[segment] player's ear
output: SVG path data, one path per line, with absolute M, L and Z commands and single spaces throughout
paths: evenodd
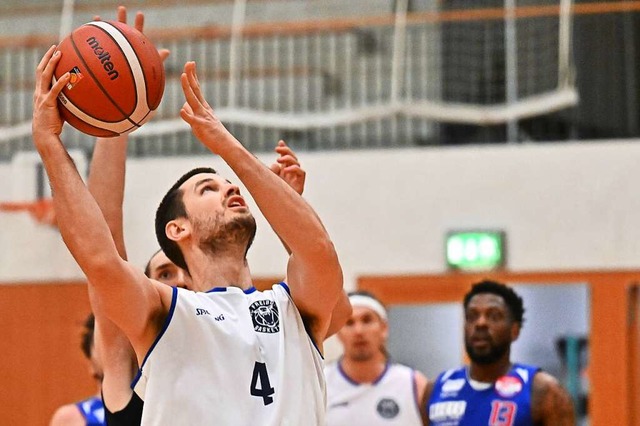
M 166 224 L 165 229 L 166 236 L 171 240 L 177 242 L 183 240 L 191 234 L 191 229 L 189 221 L 184 218 L 177 218 L 170 221 Z
M 514 341 L 518 339 L 520 332 L 521 327 L 520 323 L 514 321 L 511 325 L 511 341 Z
M 384 320 L 381 319 L 382 327 L 382 334 L 384 341 L 387 341 L 389 332 L 388 322 Z

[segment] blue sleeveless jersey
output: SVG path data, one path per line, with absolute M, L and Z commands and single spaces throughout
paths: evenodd
M 86 421 L 86 426 L 105 426 L 105 412 L 103 403 L 101 398 L 96 397 L 92 397 L 85 400 L 76 403 L 76 405 L 84 417 Z
M 510 371 L 504 376 L 500 377 L 495 383 L 484 389 L 474 389 L 469 381 L 466 367 L 447 371 L 439 375 L 426 408 L 430 421 L 430 426 L 529 426 L 533 425 L 531 414 L 531 400 L 533 380 L 534 376 L 540 369 L 536 367 L 520 364 L 514 364 Z

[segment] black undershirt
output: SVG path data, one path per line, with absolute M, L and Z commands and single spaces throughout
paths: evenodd
M 122 410 L 113 413 L 105 406 L 105 416 L 107 426 L 139 426 L 141 423 L 142 412 L 144 403 L 134 391 L 129 402 Z

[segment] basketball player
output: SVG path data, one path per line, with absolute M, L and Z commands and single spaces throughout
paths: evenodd
M 105 380 L 102 388 L 108 425 L 140 425 L 143 403 L 131 389 L 130 385 L 137 369 L 137 363 L 131 346 L 119 329 L 106 318 L 102 318 L 98 310 L 98 344 L 106 355 L 104 370 Z M 123 136 L 110 139 L 97 138 L 88 183 L 89 190 L 93 194 L 103 213 L 122 256 L 125 257 L 122 227 L 122 204 L 124 192 L 124 183 L 127 137 Z M 145 276 L 168 285 L 183 288 L 189 288 L 190 278 L 188 274 L 169 260 L 162 251 L 158 250 L 145 266 Z M 281 140 L 275 150 L 280 158 L 269 168 L 301 195 L 303 191 L 306 172 L 300 167 L 295 153 Z M 134 27 L 143 32 L 144 14 L 137 12 Z M 120 22 L 127 23 L 126 8 L 119 6 L 117 15 Z M 159 50 L 160 56 L 164 59 L 169 53 L 165 50 Z
M 105 380 L 102 387 L 107 423 L 112 426 L 139 425 L 141 421 L 143 402 L 132 390 L 130 386 L 138 367 L 131 346 L 119 329 L 107 319 L 99 316 L 98 327 L 101 331 L 97 335 L 98 345 L 104 355 L 104 374 Z M 121 204 L 123 192 L 123 181 L 118 177 L 123 177 L 125 172 L 126 136 L 112 139 L 98 138 L 95 145 L 88 186 L 100 206 L 112 206 L 111 210 L 106 207 L 103 213 L 108 223 L 117 225 L 120 229 L 111 229 L 115 239 L 122 237 L 121 226 Z M 189 289 L 191 279 L 187 273 L 170 261 L 162 251 L 158 250 L 151 258 L 145 268 L 145 276 L 171 286 Z M 298 192 L 302 193 L 304 188 L 305 172 L 300 166 L 294 153 L 282 140 L 276 148 L 281 164 L 277 161 L 270 168 Z M 124 248 L 124 241 L 119 242 Z
M 325 368 L 327 387 L 327 426 L 387 425 L 410 426 L 422 424 L 419 407 L 427 382 L 426 377 L 421 373 L 403 365 L 391 362 L 386 351 L 386 342 L 388 335 L 387 313 L 385 308 L 372 294 L 365 292 L 353 292 L 348 295 L 354 312 L 337 335 L 344 348 L 344 353 L 341 359 Z
M 58 408 L 51 419 L 50 426 L 101 426 L 105 425 L 105 413 L 99 390 L 102 377 L 102 369 L 101 364 L 94 348 L 94 319 L 93 315 L 89 315 L 84 324 L 84 330 L 82 335 L 81 346 L 83 353 L 89 362 L 91 376 L 95 380 L 98 387 L 98 391 L 96 395 L 76 403 L 65 405 Z
M 518 337 L 522 326 L 524 310 L 522 299 L 508 286 L 492 281 L 485 280 L 474 285 L 464 299 L 464 335 L 466 351 L 471 361 L 470 366 L 447 371 L 439 375 L 435 381 L 429 383 L 425 394 L 423 416 L 426 425 L 439 426 L 474 426 L 478 425 L 501 426 L 575 426 L 575 417 L 571 399 L 568 393 L 554 377 L 536 367 L 512 362 L 510 358 L 510 346 Z
M 246 254 L 255 233 L 255 221 L 237 187 L 211 169 L 195 169 L 183 176 L 164 197 L 156 216 L 156 231 L 162 250 L 177 265 L 191 273 L 193 289 L 208 293 L 197 293 L 169 287 L 148 278 L 120 257 L 98 205 L 85 187 L 59 138 L 62 126 L 55 99 L 69 79 L 68 72 L 51 87 L 52 73 L 61 55 L 50 48 L 38 66 L 34 97 L 33 140 L 47 171 L 52 186 L 60 231 L 69 249 L 89 280 L 93 303 L 102 306 L 107 316 L 124 332 L 134 348 L 141 370 L 135 389 L 145 401 L 142 424 L 255 424 L 257 418 L 264 425 L 324 424 L 323 374 L 321 364 L 322 344 L 333 316 L 350 312 L 347 299 L 342 297 L 342 271 L 332 242 L 317 215 L 304 199 L 263 165 L 226 130 L 202 96 L 193 61 L 186 64 L 180 81 L 187 101 L 180 115 L 191 127 L 194 134 L 209 150 L 221 157 L 244 183 L 273 229 L 292 251 L 287 268 L 287 283 L 276 284 L 271 291 L 256 292 L 246 269 Z

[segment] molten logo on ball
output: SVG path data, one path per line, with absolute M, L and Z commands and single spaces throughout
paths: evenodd
M 96 38 L 92 36 L 86 40 L 88 44 L 93 50 L 94 53 L 98 58 L 103 65 L 104 69 L 110 77 L 111 81 L 117 79 L 119 75 L 118 71 L 114 69 L 114 65 L 111 61 L 111 56 L 109 52 L 105 51 Z

